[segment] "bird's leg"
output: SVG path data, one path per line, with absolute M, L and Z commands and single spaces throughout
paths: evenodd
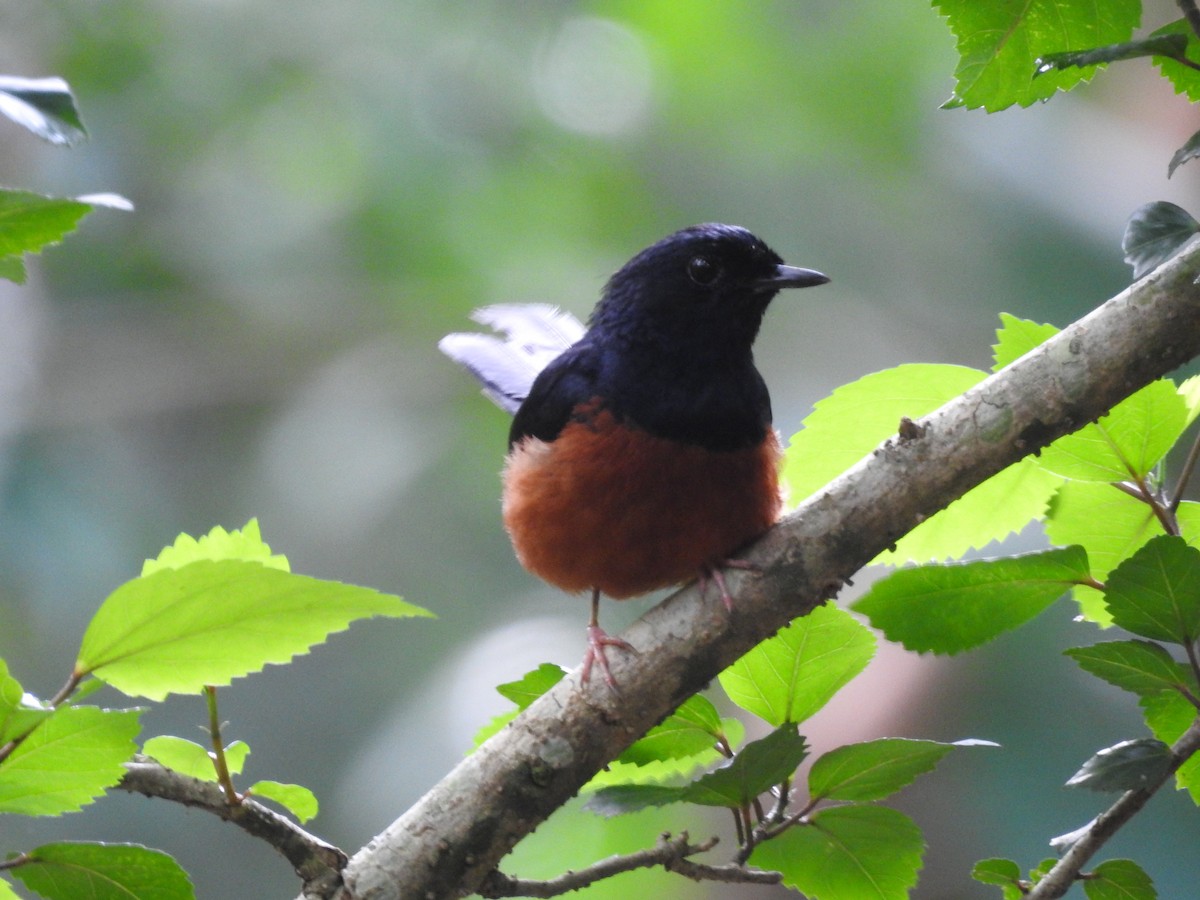
M 598 623 L 598 615 L 600 596 L 600 589 L 594 589 L 592 595 L 591 616 L 587 630 L 588 648 L 583 659 L 582 680 L 584 684 L 589 681 L 593 663 L 598 661 L 606 682 L 611 689 L 618 691 L 617 684 L 611 673 L 606 654 L 606 647 L 615 647 L 636 654 L 636 649 L 626 641 L 608 635 Z
M 755 564 L 746 560 L 738 559 L 725 559 L 714 565 L 707 565 L 702 568 L 698 578 L 700 590 L 702 597 L 707 589 L 707 583 L 710 578 L 717 584 L 722 601 L 728 612 L 732 612 L 733 598 L 729 591 L 721 568 L 733 568 L 748 571 L 758 571 L 759 567 Z

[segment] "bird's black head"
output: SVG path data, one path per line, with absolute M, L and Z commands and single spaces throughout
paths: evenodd
M 732 352 L 748 352 L 771 300 L 781 289 L 820 285 L 830 280 L 820 272 L 783 265 L 783 259 L 758 238 L 742 227 L 711 223 L 688 227 L 664 238 L 636 255 L 611 278 L 589 324 L 625 342 L 695 350 L 702 346 L 722 347 Z

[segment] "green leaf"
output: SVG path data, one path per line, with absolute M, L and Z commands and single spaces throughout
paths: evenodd
M 1149 876 L 1135 861 L 1126 859 L 1115 859 L 1103 862 L 1092 871 L 1087 879 L 1083 881 L 1084 891 L 1089 900 L 1156 900 L 1158 895 Z
M 956 746 L 974 746 L 986 743 L 977 741 L 952 743 L 894 738 L 884 738 L 861 743 L 840 746 L 817 759 L 809 772 L 809 793 L 813 799 L 821 799 L 864 802 L 884 799 L 912 782 L 919 776 L 932 770 L 942 758 Z
M 302 824 L 306 823 L 316 816 L 319 810 L 319 805 L 316 797 L 311 790 L 303 786 L 267 780 L 255 782 L 250 788 L 247 793 L 258 798 L 265 798 L 273 801 L 288 810 Z
M 1140 738 L 1122 742 L 1099 751 L 1086 761 L 1080 769 L 1065 783 L 1067 787 L 1076 787 L 1103 792 L 1120 792 L 1154 785 L 1165 775 L 1172 761 L 1170 747 L 1162 741 L 1150 738 Z
M 1176 60 L 1164 57 L 1157 57 L 1154 63 L 1172 84 L 1177 93 L 1184 93 L 1193 102 L 1200 101 L 1200 73 Z M 1200 46 L 1186 20 L 1181 18 L 1153 32 L 1153 36 L 1172 34 L 1180 34 L 1188 37 L 1187 58 L 1200 64 Z
M 1057 0 L 1030 0 L 1020 3 L 982 3 L 977 0 L 935 0 L 934 4 L 955 34 L 959 56 L 954 93 L 943 107 L 984 108 L 992 112 L 1017 104 L 1024 106 L 1050 98 L 1057 90 L 1066 90 L 1090 79 L 1093 71 L 1074 69 L 1053 72 L 1034 79 L 1038 59 L 1047 55 L 1129 40 L 1140 20 L 1139 0 L 1117 0 L 1104 4 L 1065 4 Z
M 797 619 L 774 636 L 760 644 L 719 675 L 720 684 L 734 703 L 777 727 L 787 722 L 800 723 L 823 707 L 833 695 L 863 669 L 874 655 L 875 639 L 868 630 L 845 611 L 831 604 L 826 604 Z
M 33 79 L 11 76 L 0 76 L 0 113 L 47 141 L 59 145 L 73 145 L 88 137 L 69 87 L 65 81 L 56 77 Z
M 691 776 L 697 769 L 708 768 L 726 758 L 718 751 L 715 742 L 692 754 L 668 759 L 651 760 L 638 763 L 624 762 L 619 759 L 611 763 L 598 773 L 584 786 L 583 790 L 595 790 L 608 785 L 662 783 L 675 778 Z M 730 748 L 736 749 L 744 740 L 744 726 L 737 718 L 723 718 L 721 722 L 721 733 Z
M 1184 399 L 1187 409 L 1186 425 L 1190 427 L 1200 416 L 1200 374 L 1187 379 L 1180 384 L 1178 388 L 1179 393 Z
M 1168 167 L 1168 177 L 1171 177 L 1179 166 L 1190 160 L 1200 157 L 1200 130 L 1190 137 L 1187 142 L 1176 151 L 1171 160 Z
M 8 882 L 1 878 L 0 879 L 0 900 L 22 900 L 19 896 Z
M 0 658 L 0 746 L 23 736 L 51 715 L 53 710 L 25 692 L 19 682 L 11 676 L 4 660 Z
M 30 815 L 54 815 L 77 810 L 94 800 L 119 781 L 124 773 L 123 765 L 137 750 L 134 739 L 139 729 L 140 710 L 106 710 L 93 707 L 63 707 L 36 727 L 0 766 L 0 812 Z
M 811 898 L 822 900 L 907 900 L 921 866 L 924 844 L 920 831 L 908 817 L 892 809 L 871 805 L 847 805 L 822 810 L 811 817 L 811 824 L 792 828 L 755 848 L 750 858 L 753 865 L 783 873 L 784 883 Z
M 1000 313 L 1001 326 L 996 332 L 997 342 L 993 346 L 993 372 L 1000 370 L 1058 333 L 1059 329 L 1054 325 L 1037 323 L 1030 320 L 1021 319 L 1005 312 Z
M 500 731 L 521 711 L 556 684 L 566 674 L 566 670 L 554 664 L 543 663 L 538 668 L 527 673 L 520 680 L 500 685 L 495 689 L 503 696 L 516 704 L 516 709 L 504 711 L 480 728 L 475 735 L 472 748 L 467 753 L 473 752 L 488 739 Z
M 1200 633 L 1200 550 L 1185 543 L 1182 538 L 1164 535 L 1151 540 L 1111 573 L 1106 584 L 1105 601 L 1114 623 L 1135 634 L 1155 640 L 1185 644 L 1195 640 Z
M 272 663 L 285 663 L 360 618 L 372 616 L 430 616 L 428 612 L 395 596 L 364 588 L 292 574 L 257 562 L 200 560 L 177 568 L 160 569 L 122 585 L 104 601 L 85 633 L 75 669 L 77 674 L 92 673 L 127 694 L 161 700 L 170 693 L 198 693 L 204 685 L 220 686 Z
M 217 781 L 212 751 L 197 743 L 175 736 L 157 736 L 146 741 L 142 749 L 143 754 L 153 758 L 164 766 L 187 776 L 208 781 Z M 224 748 L 226 765 L 232 775 L 241 774 L 250 749 L 243 741 L 235 741 Z
M 952 654 L 980 645 L 1040 614 L 1071 587 L 1089 577 L 1087 556 L 1081 547 L 1077 546 L 998 559 L 901 569 L 873 584 L 867 593 L 851 605 L 889 638 L 914 651 Z
M 146 576 L 165 569 L 179 569 L 193 562 L 202 560 L 211 561 L 239 560 L 259 563 L 269 568 L 290 572 L 290 567 L 286 556 L 272 554 L 271 549 L 262 539 L 258 521 L 253 517 L 243 528 L 228 531 L 217 525 L 207 534 L 197 539 L 181 532 L 173 544 L 163 549 L 155 559 L 144 561 L 141 575 Z
M 720 715 L 711 701 L 701 695 L 693 695 L 670 716 L 623 752 L 618 759 L 622 762 L 641 766 L 651 762 L 690 757 L 711 749 L 723 732 Z
M 1183 433 L 1187 419 L 1187 404 L 1171 380 L 1161 379 L 1150 384 L 1124 400 L 1098 421 L 1059 439 L 1043 450 L 1038 462 L 1046 469 L 1071 479 L 1106 482 L 1115 482 L 1146 477 Z
M 1174 744 L 1197 719 L 1197 710 L 1185 697 L 1173 692 L 1161 692 L 1141 697 L 1139 704 L 1143 710 L 1146 723 L 1156 738 L 1168 744 Z M 1200 754 L 1194 754 L 1175 773 L 1177 788 L 1189 791 L 1193 802 L 1200 806 Z
M 687 787 L 670 786 L 653 784 L 628 784 L 605 787 L 593 794 L 584 804 L 584 808 L 596 814 L 608 817 L 641 811 L 648 808 L 667 805 L 684 801 Z
M 1153 537 L 1164 533 L 1162 526 L 1148 505 L 1108 484 L 1070 481 L 1062 485 L 1052 499 L 1047 513 L 1046 532 L 1051 543 L 1060 545 L 1079 544 L 1086 548 L 1093 577 L 1103 582 L 1115 567 Z M 1073 592 L 1085 618 L 1103 626 L 1112 625 L 1111 619 L 1102 594 L 1090 588 L 1082 587 Z
M 1200 224 L 1185 210 L 1175 204 L 1164 201 L 1155 201 L 1139 207 L 1129 218 L 1122 241 L 1122 248 L 1125 254 L 1125 262 L 1132 266 L 1134 280 L 1142 278 L 1177 253 L 1188 240 L 1200 230 Z
M 1086 671 L 1118 687 L 1142 696 L 1150 695 L 1165 690 L 1196 689 L 1195 680 L 1188 667 L 1175 661 L 1165 649 L 1158 644 L 1140 640 L 1122 640 L 1069 649 L 1063 652 L 1073 659 Z
M 734 808 L 743 808 L 764 792 L 790 778 L 808 753 L 805 739 L 797 733 L 795 725 L 785 724 L 764 738 L 748 743 L 725 765 L 691 783 L 684 789 L 683 800 L 701 805 Z
M 1165 34 L 1114 44 L 1110 44 L 1089 49 L 1046 54 L 1037 61 L 1036 74 L 1041 75 L 1048 71 L 1091 66 L 1152 56 L 1161 56 L 1178 59 L 1184 55 L 1188 41 L 1185 35 Z
M 38 253 L 46 246 L 59 243 L 66 234 L 74 230 L 80 219 L 93 208 L 88 204 L 77 200 L 46 197 L 29 192 L 0 189 L 0 259 L 9 260 L 8 267 L 1 273 L 16 283 L 24 283 L 23 253 Z M 12 276 L 19 270 L 19 277 Z
M 195 895 L 187 874 L 173 858 L 163 852 L 132 844 L 84 843 L 55 843 L 41 846 L 27 855 L 31 861 L 12 870 L 12 874 L 29 888 L 46 897 L 61 900 L 191 900 Z
M 992 858 L 978 861 L 971 871 L 971 877 L 975 880 L 985 884 L 996 885 L 1002 888 L 1004 900 L 1019 900 L 1023 895 L 1020 885 L 1021 879 L 1021 873 L 1018 864 L 1011 860 L 1000 858 Z

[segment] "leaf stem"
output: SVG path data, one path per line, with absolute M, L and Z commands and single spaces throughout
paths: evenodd
M 230 806 L 239 806 L 245 799 L 235 790 L 224 751 L 216 697 L 216 687 L 206 684 L 204 691 L 208 709 L 210 738 L 212 747 L 211 755 L 219 784 Z
M 50 705 L 56 708 L 66 701 L 74 692 L 85 677 L 87 673 L 81 673 L 73 670 L 67 681 L 49 701 Z
M 1172 513 L 1176 512 L 1181 502 L 1191 476 L 1200 458 L 1200 431 L 1198 431 L 1187 456 L 1177 482 L 1169 508 Z

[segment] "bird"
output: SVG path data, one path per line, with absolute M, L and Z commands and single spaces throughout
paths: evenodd
M 733 607 L 720 567 L 748 566 L 733 555 L 776 523 L 782 504 L 778 475 L 781 452 L 766 385 L 755 365 L 752 348 L 769 305 L 780 290 L 818 286 L 831 280 L 819 271 L 791 266 L 754 234 L 739 226 L 708 222 L 678 230 L 637 253 L 608 280 L 585 327 L 573 316 L 549 304 L 498 304 L 475 310 L 472 318 L 497 333 L 454 333 L 442 338 L 438 349 L 473 373 L 490 399 L 513 416 L 502 477 L 502 517 L 519 562 L 534 575 L 569 593 L 592 592 L 582 679 L 585 684 L 597 662 L 609 687 L 617 691 L 606 651 L 638 652 L 627 641 L 608 635 L 599 624 L 600 596 L 622 600 L 699 577 L 702 588 L 714 580 L 728 611 Z

